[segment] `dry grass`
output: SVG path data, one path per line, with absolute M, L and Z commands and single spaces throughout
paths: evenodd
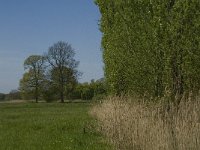
M 170 109 L 166 106 L 164 102 L 151 104 L 145 102 L 141 103 L 132 98 L 114 97 L 110 97 L 102 103 L 94 106 L 91 112 L 97 119 L 99 122 L 99 130 L 109 137 L 111 141 L 116 147 L 116 149 L 123 150 L 200 150 L 200 103 L 199 99 L 193 101 L 181 102 L 178 112 L 171 104 Z

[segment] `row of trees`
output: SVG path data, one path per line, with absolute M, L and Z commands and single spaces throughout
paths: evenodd
M 190 92 L 197 93 L 200 88 L 200 62 L 199 64 L 200 56 L 200 0 L 165 0 L 161 1 L 157 0 L 106 0 L 96 0 L 96 3 L 99 7 L 102 17 L 100 22 L 103 35 L 102 43 L 103 51 L 103 55 L 105 66 L 105 74 L 107 83 L 108 83 L 110 92 L 115 94 L 128 93 L 135 93 L 139 95 L 144 95 L 144 94 L 155 97 L 161 97 L 168 93 L 173 97 L 178 95 L 181 96 L 185 93 Z
M 67 43 L 60 41 L 59 41 L 49 48 L 47 53 L 42 56 L 36 55 L 29 56 L 25 61 L 24 63 L 24 67 L 27 71 L 23 76 L 23 77 L 20 81 L 20 90 L 24 98 L 28 99 L 26 98 L 34 97 L 37 103 L 41 95 L 42 96 L 48 100 L 56 98 L 59 95 L 61 102 L 64 102 L 65 96 L 68 93 L 74 88 L 74 86 L 77 82 L 78 77 L 80 74 L 77 70 L 77 69 L 79 62 L 74 59 L 75 53 L 73 48 Z
M 60 41 L 49 48 L 47 53 L 42 56 L 38 55 L 32 55 L 27 58 L 24 62 L 24 67 L 26 71 L 23 76 L 23 77 L 20 81 L 20 92 L 23 99 L 32 99 L 34 98 L 37 103 L 40 98 L 49 102 L 55 100 L 60 99 L 61 102 L 64 102 L 64 99 L 77 99 L 88 100 L 94 97 L 100 97 L 106 94 L 106 86 L 104 80 L 105 79 L 101 79 L 96 81 L 92 80 L 91 83 L 78 83 L 78 78 L 81 74 L 77 69 L 79 62 L 74 59 L 75 53 L 72 47 L 67 43 Z
M 21 98 L 21 96 L 20 91 L 16 90 L 11 90 L 8 94 L 0 93 L 0 101 L 9 100 L 20 100 Z

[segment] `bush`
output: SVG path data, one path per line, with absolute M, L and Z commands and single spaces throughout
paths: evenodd
M 55 91 L 55 89 L 51 88 L 47 89 L 49 90 L 43 90 L 42 95 L 42 99 L 46 101 L 46 102 L 50 102 L 49 103 L 54 101 L 58 99 L 58 97 Z
M 106 94 L 97 94 L 99 95 L 95 95 L 92 99 L 92 100 L 97 101 L 102 100 L 106 98 Z

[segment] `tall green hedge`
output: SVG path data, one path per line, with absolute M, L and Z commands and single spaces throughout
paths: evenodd
M 114 94 L 129 93 L 135 93 L 139 95 L 162 96 L 167 92 L 171 93 L 171 95 L 181 95 L 187 92 L 198 92 L 200 88 L 200 0 L 117 0 L 96 0 L 96 3 L 99 7 L 102 16 L 100 22 L 100 28 L 103 34 L 102 43 L 103 53 L 103 57 L 105 65 L 105 76 L 109 86 L 110 92 Z

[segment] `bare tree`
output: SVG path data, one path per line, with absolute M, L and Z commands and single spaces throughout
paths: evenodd
M 74 77 L 77 77 L 78 73 L 76 69 L 79 63 L 79 62 L 74 59 L 75 54 L 74 50 L 71 46 L 71 45 L 65 42 L 61 41 L 59 41 L 49 48 L 47 55 L 46 53 L 46 58 L 52 69 L 56 75 L 57 76 L 53 82 L 55 83 L 53 84 L 57 84 L 59 91 L 60 99 L 62 103 L 64 103 L 64 99 L 65 85 L 67 85 L 70 81 L 66 79 L 69 79 L 69 72 L 67 70 L 71 71 L 70 74 L 71 73 L 70 75 Z M 54 73 L 54 77 L 55 75 Z

